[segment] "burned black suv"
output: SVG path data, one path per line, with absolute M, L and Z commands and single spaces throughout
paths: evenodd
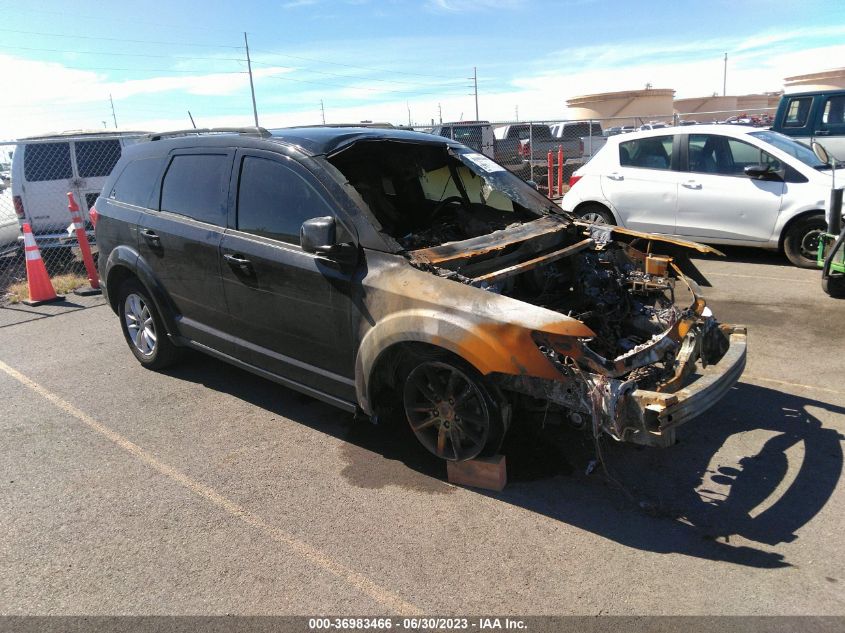
M 205 130 L 154 135 L 124 151 L 96 204 L 100 270 L 108 298 L 133 354 L 145 367 L 160 369 L 176 360 L 180 348 L 191 347 L 352 412 L 405 417 L 424 448 L 447 460 L 464 460 L 497 450 L 510 424 L 520 424 L 520 410 L 542 406 L 593 434 L 660 447 L 674 443 L 675 428 L 715 404 L 739 379 L 746 361 L 745 328 L 718 324 L 697 289 L 670 257 L 654 254 L 661 243 L 707 252 L 710 247 L 610 226 L 581 223 L 489 158 L 451 140 L 422 133 L 371 128 L 312 127 L 281 129 Z

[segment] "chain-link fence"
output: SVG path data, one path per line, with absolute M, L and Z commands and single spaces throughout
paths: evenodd
M 601 149 L 609 136 L 641 130 L 714 123 L 723 124 L 740 124 L 764 127 L 770 125 L 774 109 L 761 109 L 749 114 L 744 111 L 721 111 L 579 120 L 487 121 L 448 122 L 429 126 L 415 126 L 415 130 L 428 132 L 455 140 L 492 158 L 526 180 L 534 182 L 541 191 L 554 198 L 566 192 L 571 174 Z
M 0 143 L 0 302 L 26 298 L 26 265 L 23 248 L 22 225 L 29 223 L 48 272 L 59 292 L 70 290 L 76 286 L 87 285 L 87 278 L 68 206 L 70 192 L 80 209 L 86 233 L 96 257 L 93 228 L 89 214 L 106 180 L 127 144 L 135 141 L 139 136 L 110 133 L 40 137 Z

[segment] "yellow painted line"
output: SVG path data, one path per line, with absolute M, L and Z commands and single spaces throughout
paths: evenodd
M 373 598 L 392 612 L 407 615 L 422 615 L 422 611 L 415 605 L 406 601 L 362 574 L 336 561 L 320 550 L 268 523 L 247 509 L 179 470 L 161 461 L 117 432 L 98 422 L 90 416 L 15 369 L 0 361 L 0 370 L 50 402 L 64 412 L 78 420 L 163 475 L 185 487 L 191 492 L 246 524 L 262 532 L 273 540 L 283 545 L 305 560 L 319 567 Z
M 743 374 L 743 378 L 750 380 L 769 382 L 786 386 L 801 388 L 835 394 L 845 396 L 845 392 L 816 386 L 803 384 L 756 376 L 747 374 Z
M 820 283 L 819 279 L 806 279 L 785 278 L 757 275 L 750 275 L 726 273 L 721 273 L 709 272 L 707 273 L 701 273 L 706 277 L 712 276 L 717 277 L 726 277 L 743 278 L 759 280 L 762 279 L 785 282 L 810 283 Z

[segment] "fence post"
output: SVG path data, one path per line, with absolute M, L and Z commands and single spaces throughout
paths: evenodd
M 533 140 L 533 123 L 529 121 L 529 180 L 533 182 L 534 181 L 533 172 L 533 155 L 534 151 Z

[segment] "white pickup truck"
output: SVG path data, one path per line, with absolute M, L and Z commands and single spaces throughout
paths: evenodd
M 565 159 L 588 158 L 594 155 L 606 142 L 601 125 L 598 121 L 564 121 L 551 126 L 552 135 L 556 138 L 563 147 Z

